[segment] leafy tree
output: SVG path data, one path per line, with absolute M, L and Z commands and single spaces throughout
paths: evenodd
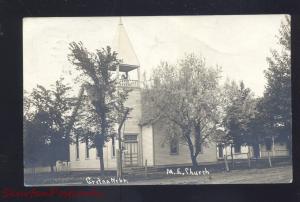
M 69 115 L 73 105 L 73 99 L 68 94 L 70 88 L 63 83 L 63 79 L 59 79 L 52 88 L 52 90 L 48 90 L 42 86 L 38 85 L 32 92 L 29 97 L 24 100 L 25 106 L 29 106 L 30 102 L 31 107 L 24 108 L 24 148 L 28 155 L 25 155 L 25 161 L 27 158 L 42 156 L 43 162 L 51 166 L 51 170 L 53 171 L 57 160 L 68 160 L 68 153 L 69 139 L 66 131 L 69 120 Z
M 247 139 L 248 145 L 252 145 L 253 146 L 254 154 L 255 157 L 259 157 L 259 144 L 264 144 L 265 142 L 264 138 L 266 131 L 267 133 L 266 129 L 268 124 L 263 113 L 263 97 L 259 97 L 261 98 L 256 98 L 255 101 L 256 105 L 254 110 L 253 115 L 250 119 L 248 124 L 248 128 Z
M 47 146 L 45 142 L 45 134 L 49 132 L 49 128 L 46 122 L 44 121 L 46 117 L 45 117 L 43 113 L 42 112 L 35 115 L 34 115 L 33 119 L 29 121 L 30 120 L 24 119 L 23 125 L 24 124 L 24 157 L 24 166 L 27 167 L 35 167 L 39 166 L 44 165 L 44 164 L 49 165 L 45 157 L 47 152 Z
M 241 145 L 242 144 L 247 143 L 245 136 L 246 136 L 248 130 L 248 126 L 249 120 L 253 115 L 255 107 L 254 99 L 250 89 L 245 87 L 243 82 L 240 82 L 238 86 L 235 82 L 232 82 L 232 89 L 234 92 L 230 95 L 231 103 L 226 109 L 226 115 L 224 119 L 225 125 L 227 129 L 227 134 L 232 141 L 233 144 Z
M 73 42 L 70 45 L 70 49 L 69 60 L 80 73 L 79 77 L 87 90 L 89 99 L 92 106 L 86 113 L 92 110 L 93 113 L 89 115 L 86 114 L 82 116 L 86 120 L 88 120 L 89 124 L 86 128 L 77 134 L 87 134 L 82 131 L 89 131 L 92 146 L 96 147 L 100 161 L 100 169 L 102 176 L 104 173 L 104 169 L 103 148 L 106 142 L 115 135 L 114 125 L 118 123 L 118 114 L 126 112 L 125 108 L 121 106 L 127 98 L 129 91 L 123 88 L 117 88 L 118 80 L 113 73 L 121 61 L 117 57 L 117 53 L 112 51 L 110 47 L 106 47 L 106 49 L 96 50 L 96 53 L 89 52 L 83 45 L 82 42 L 77 43 Z M 87 102 L 85 106 L 90 105 Z M 92 128 L 92 133 L 90 132 Z
M 238 86 L 233 80 L 230 84 L 225 84 L 226 90 L 227 95 L 229 102 L 225 109 L 226 114 L 224 117 L 223 121 L 225 129 L 224 138 L 226 142 L 231 144 L 229 145 L 239 147 L 242 145 L 253 145 L 252 137 L 253 139 L 251 132 L 250 134 L 249 125 L 250 121 L 254 116 L 256 104 L 253 94 L 250 89 L 245 87 L 244 83 L 241 81 Z M 232 155 L 232 146 L 231 148 L 231 156 Z
M 269 68 L 264 72 L 267 82 L 264 94 L 262 111 L 261 112 L 267 122 L 265 125 L 265 137 L 267 138 L 271 136 L 278 142 L 287 142 L 288 144 L 289 151 L 291 151 L 291 138 L 292 123 L 291 100 L 291 58 L 290 56 L 291 52 L 290 29 L 290 19 L 287 15 L 282 22 L 279 31 L 278 40 L 279 48 L 271 50 L 271 56 L 266 58 L 269 64 Z
M 143 124 L 151 124 L 158 120 L 163 123 L 167 130 L 166 138 L 170 140 L 177 137 L 183 143 L 187 145 L 189 149 L 193 167 L 197 167 L 198 163 L 197 159 L 198 155 L 201 151 L 201 145 L 208 141 L 215 133 L 219 119 L 219 87 L 220 69 L 207 67 L 204 59 L 191 54 L 182 59 L 176 66 L 168 65 L 167 63 L 163 63 L 153 71 L 151 83 L 146 84 L 142 94 L 143 108 Z
M 132 108 L 125 106 L 125 102 L 127 98 L 127 93 L 130 91 L 128 90 L 124 92 L 118 92 L 118 98 L 119 98 L 115 104 L 116 114 L 116 121 L 118 124 L 117 135 L 118 139 L 119 155 L 119 177 L 122 177 L 122 153 L 123 153 L 121 133 L 122 127 L 123 127 L 125 122 L 128 118 L 129 115 L 133 108 Z M 113 138 L 113 147 L 114 145 L 114 136 Z

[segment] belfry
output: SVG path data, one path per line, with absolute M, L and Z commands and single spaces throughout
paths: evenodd
M 123 167 L 134 167 L 142 165 L 142 151 L 141 128 L 139 124 L 141 117 L 141 100 L 140 77 L 140 65 L 121 19 L 120 19 L 114 41 L 113 40 L 112 50 L 117 52 L 118 54 L 117 58 L 121 60 L 120 64 L 115 69 L 111 70 L 114 71 L 118 80 L 118 88 L 130 88 L 130 92 L 124 105 L 131 107 L 132 109 L 129 114 L 128 118 L 123 125 L 121 137 L 122 137 L 122 144 L 123 152 L 122 163 Z M 87 169 L 91 170 L 95 169 L 99 169 L 99 159 L 95 148 L 89 148 L 83 143 L 78 142 L 77 144 L 70 145 L 70 164 L 71 170 L 78 170 Z M 112 140 L 106 142 L 103 150 L 104 154 L 104 159 L 105 169 L 110 170 L 117 170 L 118 138 L 115 137 L 114 142 L 116 144 L 112 144 Z M 85 153 L 89 152 L 88 159 Z
M 113 49 L 114 50 L 118 53 L 118 58 L 122 61 L 116 71 L 118 76 L 119 72 L 124 72 L 126 77 L 127 75 L 127 79 L 131 79 L 129 78 L 128 77 L 128 73 L 134 70 L 137 70 L 136 74 L 134 78 L 139 81 L 140 79 L 140 66 L 139 62 L 132 45 L 130 41 L 124 26 L 122 22 L 121 17 L 120 19 L 116 35 L 114 40 Z

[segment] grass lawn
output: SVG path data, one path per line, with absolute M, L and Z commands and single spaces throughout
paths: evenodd
M 224 172 L 212 173 L 206 176 L 191 176 L 173 177 L 175 178 L 161 180 L 157 179 L 153 180 L 141 181 L 132 182 L 131 184 L 158 184 L 162 185 L 179 184 L 246 184 L 269 183 L 288 183 L 292 182 L 292 166 L 285 166 L 281 167 L 270 168 L 260 169 L 238 170 L 234 170 L 230 172 Z
M 182 176 L 176 175 L 172 176 L 165 173 L 160 173 L 159 178 L 153 179 L 128 179 L 128 184 L 123 185 L 161 185 L 184 184 L 233 184 L 274 183 L 288 183 L 292 182 L 292 165 L 286 165 L 277 167 L 269 168 L 234 170 L 230 172 L 221 171 L 219 172 L 212 172 L 208 175 L 191 176 L 189 175 Z M 78 185 L 88 185 L 86 182 L 86 177 L 101 178 L 98 176 L 92 176 L 88 173 L 78 176 L 68 175 L 70 176 L 49 177 L 49 175 L 43 174 L 34 177 L 26 177 L 25 181 L 27 185 L 39 186 L 39 185 L 43 186 Z M 118 183 L 108 185 L 119 185 Z M 110 179 L 109 175 L 106 179 Z

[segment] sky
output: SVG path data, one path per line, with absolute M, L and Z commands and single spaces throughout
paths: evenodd
M 246 86 L 250 88 L 258 96 L 262 96 L 266 82 L 263 71 L 269 67 L 265 57 L 270 56 L 270 48 L 278 48 L 276 36 L 278 32 L 283 15 L 229 15 L 225 16 L 173 16 L 163 17 L 159 16 L 145 17 L 122 17 L 122 20 L 141 67 L 141 73 L 151 74 L 152 69 L 156 67 L 163 61 L 174 64 L 186 54 L 192 53 L 206 58 L 208 66 L 222 66 L 222 81 L 227 78 L 239 81 L 243 80 Z M 37 84 L 48 87 L 62 76 L 66 77 L 66 81 L 71 84 L 74 77 L 74 68 L 67 59 L 69 52 L 69 43 L 73 41 L 77 42 L 82 41 L 85 47 L 91 51 L 113 45 L 120 17 L 55 17 L 45 18 L 23 18 L 23 73 L 24 89 L 30 92 Z

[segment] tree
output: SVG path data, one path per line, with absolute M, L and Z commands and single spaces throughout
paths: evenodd
M 119 162 L 118 177 L 122 177 L 122 155 L 123 151 L 122 144 L 121 131 L 123 126 L 125 122 L 128 118 L 128 116 L 132 108 L 125 106 L 125 102 L 127 98 L 127 93 L 128 95 L 129 91 L 128 89 L 122 92 L 118 91 L 118 98 L 119 98 L 115 104 L 116 114 L 116 121 L 118 124 L 117 135 L 118 139 L 119 155 Z M 114 145 L 114 141 L 113 142 L 113 147 Z M 114 140 L 114 136 L 113 139 Z
M 255 101 L 256 105 L 254 110 L 253 115 L 250 119 L 248 125 L 247 141 L 248 143 L 249 144 L 253 146 L 254 154 L 255 157 L 259 157 L 259 144 L 264 144 L 265 142 L 264 137 L 266 133 L 270 133 L 270 131 L 267 131 L 268 126 L 268 122 L 266 121 L 265 116 L 263 112 L 263 97 L 260 97 L 255 99 Z
M 204 59 L 191 54 L 187 56 L 174 66 L 163 63 L 153 71 L 152 78 L 152 82 L 146 85 L 142 93 L 143 109 L 143 124 L 151 124 L 158 120 L 164 123 L 164 127 L 169 131 L 166 135 L 167 139 L 171 139 L 176 138 L 180 139 L 182 143 L 187 145 L 189 149 L 192 162 L 194 168 L 198 167 L 198 163 L 197 159 L 198 155 L 201 151 L 201 145 L 210 139 L 215 133 L 219 118 L 218 113 L 219 107 L 219 87 L 220 69 L 207 67 Z
M 24 149 L 26 154 L 25 157 L 30 159 L 35 158 L 40 159 L 42 164 L 46 163 L 51 166 L 51 171 L 53 171 L 57 160 L 68 160 L 68 155 L 69 139 L 66 133 L 66 127 L 69 120 L 69 115 L 74 101 L 68 94 L 70 87 L 64 84 L 63 83 L 63 79 L 59 79 L 52 88 L 54 89 L 49 90 L 39 85 L 33 90 L 29 97 L 26 97 L 24 101 L 26 107 L 24 107 Z
M 238 86 L 235 82 L 231 82 L 231 88 L 230 88 L 233 92 L 229 94 L 230 96 L 230 104 L 226 108 L 226 114 L 224 118 L 224 124 L 227 131 L 227 136 L 232 142 L 232 144 L 239 146 L 243 144 L 247 144 L 248 142 L 247 134 L 249 129 L 248 126 L 249 120 L 253 117 L 255 108 L 255 100 L 253 94 L 249 88 L 245 88 L 244 83 L 241 81 Z
M 231 157 L 233 163 L 233 154 L 232 149 L 234 145 L 237 149 L 242 145 L 253 145 L 253 135 L 250 133 L 249 126 L 250 121 L 254 116 L 256 104 L 253 94 L 250 89 L 245 87 L 244 83 L 242 81 L 237 85 L 233 80 L 230 84 L 228 83 L 225 84 L 225 91 L 228 102 L 225 108 L 225 115 L 223 119 L 223 124 L 225 131 L 223 139 L 225 142 L 225 144 L 230 144 L 231 148 Z
M 104 173 L 104 169 L 103 148 L 106 142 L 111 138 L 115 136 L 115 132 L 114 127 L 117 122 L 118 124 L 116 113 L 118 104 L 124 103 L 128 95 L 128 91 L 121 88 L 117 88 L 118 80 L 113 74 L 120 62 L 117 58 L 117 53 L 111 50 L 109 46 L 100 50 L 96 50 L 96 53 L 91 53 L 83 46 L 82 42 L 77 43 L 73 42 L 70 45 L 70 49 L 69 60 L 80 73 L 79 77 L 86 87 L 94 112 L 97 116 L 90 116 L 91 123 L 94 123 L 94 132 L 89 134 L 94 134 L 91 139 L 92 143 L 97 149 L 100 161 L 100 171 L 102 176 Z
M 45 134 L 50 132 L 47 123 L 45 122 L 45 118 L 44 113 L 38 113 L 30 120 L 24 118 L 23 125 L 24 123 L 24 134 L 23 138 L 24 146 L 24 166 L 27 167 L 35 167 L 43 165 L 49 165 L 49 162 L 47 162 L 46 156 L 48 148 L 45 142 Z
M 279 49 L 271 49 L 271 56 L 266 58 L 269 65 L 269 68 L 264 72 L 267 82 L 264 93 L 262 113 L 263 113 L 264 117 L 267 122 L 265 130 L 265 137 L 268 138 L 272 137 L 278 142 L 286 142 L 291 155 L 291 138 L 292 122 L 291 99 L 291 58 L 290 56 L 291 52 L 290 29 L 290 19 L 287 15 L 282 22 L 279 31 L 278 39 Z

